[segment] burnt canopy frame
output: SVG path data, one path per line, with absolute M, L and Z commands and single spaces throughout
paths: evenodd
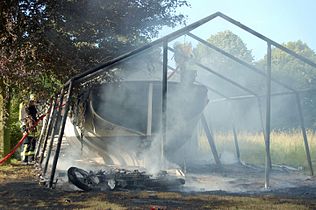
M 304 57 L 299 55 L 287 48 L 279 44 L 235 20 L 219 12 L 217 12 L 209 16 L 187 26 L 166 36 L 156 40 L 152 42 L 134 50 L 124 54 L 105 63 L 95 68 L 86 71 L 73 77 L 68 81 L 64 84 L 63 88 L 68 88 L 66 104 L 64 109 L 64 113 L 59 131 L 58 141 L 53 163 L 49 186 L 52 187 L 61 144 L 62 139 L 64 132 L 65 124 L 69 108 L 69 100 L 71 96 L 72 91 L 72 87 L 80 82 L 87 80 L 96 75 L 103 72 L 108 72 L 113 65 L 127 60 L 133 57 L 139 53 L 144 52 L 145 50 L 155 46 L 165 46 L 172 41 L 179 37 L 187 34 L 192 37 L 191 31 L 212 20 L 217 17 L 220 17 L 253 35 L 264 41 L 270 45 L 274 46 L 315 68 L 316 68 L 316 64 L 310 60 Z M 297 100 L 300 117 L 301 125 L 303 133 L 304 138 L 304 142 L 307 142 L 306 131 L 305 132 L 304 121 L 302 113 L 302 109 L 300 104 L 299 97 L 297 97 Z M 292 92 L 299 96 L 299 91 L 291 88 L 287 88 Z M 308 144 L 305 144 L 306 153 L 310 154 Z M 163 90 L 167 90 L 167 83 L 163 81 Z M 166 106 L 168 99 L 163 97 L 162 99 Z M 267 75 L 263 75 L 269 80 L 275 81 L 275 79 L 271 78 L 270 79 Z M 265 97 L 269 98 L 274 94 L 268 93 Z M 312 167 L 309 159 L 311 174 L 313 174 Z M 259 97 L 258 94 L 254 94 L 250 93 L 255 97 Z M 270 135 L 269 131 L 266 130 L 266 135 Z M 167 56 L 164 56 L 163 60 L 168 59 Z M 244 63 L 247 68 L 250 65 Z M 254 69 L 253 65 L 250 69 Z M 232 85 L 236 82 L 232 81 Z M 162 61 L 166 63 L 168 61 Z M 229 100 L 233 100 L 230 97 Z M 235 100 L 240 100 L 236 98 Z M 281 83 L 277 81 L 279 84 Z M 62 110 L 58 110 L 59 112 Z M 267 136 L 264 138 L 268 138 Z
M 49 103 L 48 112 L 49 114 L 45 116 L 44 120 L 43 121 L 43 125 L 40 135 L 39 139 L 39 143 L 37 144 L 35 156 L 36 157 L 35 160 L 38 161 L 40 153 L 40 149 L 41 149 L 40 145 L 42 145 L 47 129 L 49 118 L 51 112 L 50 112 L 52 108 L 53 101 L 53 97 L 52 96 Z
M 56 108 L 56 114 L 55 119 L 53 123 L 53 128 L 51 133 L 51 137 L 49 147 L 47 153 L 47 154 L 43 171 L 43 175 L 45 178 L 47 170 L 50 159 L 50 157 L 54 141 L 55 133 L 58 129 L 58 122 L 60 121 L 61 115 L 62 104 L 64 93 L 64 88 L 63 90 L 62 88 L 61 93 L 58 99 L 58 106 Z
M 47 126 L 47 130 L 45 130 L 45 132 L 43 136 L 43 145 L 40 154 L 38 162 L 39 164 L 40 169 L 43 166 L 41 166 L 44 159 L 44 155 L 46 151 L 47 144 L 49 136 L 51 133 L 54 119 L 56 107 L 57 101 L 57 95 L 56 93 L 55 98 L 50 106 L 50 113 L 48 119 Z
M 161 161 L 165 160 L 164 159 L 165 153 L 165 146 L 167 139 L 167 95 L 167 83 L 168 77 L 167 73 L 168 69 L 168 39 L 163 42 L 163 60 L 162 85 L 162 120 L 161 124 L 162 128 L 162 135 L 161 154 Z
M 305 62 L 315 68 L 315 63 L 305 58 L 278 44 L 258 33 L 241 24 L 238 22 L 236 23 L 233 19 L 229 19 L 231 23 L 236 24 L 244 29 L 247 29 L 247 31 L 252 33 L 259 38 L 264 37 L 266 42 L 268 46 L 267 53 L 268 57 L 267 62 L 267 72 L 265 75 L 264 71 L 261 71 L 252 65 L 249 64 L 221 49 L 211 44 L 197 36 L 191 33 L 188 33 L 189 36 L 198 41 L 204 45 L 216 51 L 229 58 L 253 71 L 258 74 L 263 75 L 266 79 L 267 91 L 266 98 L 267 102 L 266 111 L 266 131 L 264 131 L 264 135 L 266 147 L 266 154 L 269 156 L 266 156 L 267 162 L 265 180 L 266 178 L 266 187 L 269 188 L 269 171 L 272 165 L 271 161 L 270 152 L 270 120 L 271 92 L 271 81 L 291 91 L 289 94 L 288 92 L 273 94 L 278 95 L 295 94 L 299 117 L 304 143 L 305 150 L 309 168 L 311 176 L 314 174 L 313 170 L 310 154 L 307 136 L 306 133 L 306 129 L 304 125 L 304 117 L 302 113 L 302 109 L 300 100 L 299 91 L 271 77 L 271 47 L 272 43 L 277 47 L 282 50 L 288 53 L 298 59 L 304 62 L 307 60 L 310 62 Z M 261 111 L 260 99 L 257 95 L 258 105 Z M 263 121 L 260 111 L 259 111 L 261 120 L 263 124 Z
M 218 14 L 218 15 L 229 22 L 248 32 L 266 42 L 268 46 L 267 54 L 271 54 L 271 45 L 275 46 L 276 47 L 290 55 L 311 66 L 315 68 L 316 68 L 316 63 L 296 53 L 291 50 L 272 40 L 255 31 L 250 28 L 231 18 L 221 13 Z M 314 175 L 313 170 L 310 154 L 306 131 L 304 124 L 304 118 L 302 113 L 302 109 L 300 100 L 299 91 L 293 89 L 296 97 L 296 101 L 298 109 L 301 128 L 304 141 L 305 150 L 309 167 L 311 176 L 312 175 Z M 270 106 L 268 105 L 270 102 L 270 96 L 272 95 L 267 95 L 267 112 L 270 111 Z M 267 89 L 269 89 L 269 82 L 271 86 L 271 75 L 268 75 L 267 82 Z M 271 55 L 270 55 L 267 62 L 269 69 L 269 64 L 270 66 L 270 70 L 268 69 L 268 72 L 271 71 Z M 270 120 L 270 118 L 267 113 L 266 120 Z M 270 135 L 270 132 L 266 132 L 266 135 Z M 268 140 L 271 138 L 266 136 L 266 140 Z M 266 124 L 270 127 L 268 124 L 271 122 L 266 122 Z M 266 181 L 267 181 L 267 174 L 266 176 Z M 266 186 L 267 186 L 267 182 L 266 182 Z M 269 151 L 269 148 L 265 148 L 268 149 Z
M 250 94 L 252 94 L 250 96 L 254 97 L 257 99 L 258 105 L 259 116 L 261 124 L 264 133 L 262 116 L 261 113 L 262 113 L 261 109 L 260 100 L 259 96 L 256 93 L 240 84 L 232 80 L 217 72 L 210 68 L 203 65 L 194 59 L 190 59 L 198 66 L 212 74 L 213 74 L 221 79 Z M 204 114 L 202 114 L 201 119 L 202 124 L 204 129 L 212 151 L 214 158 L 215 161 L 217 165 L 221 165 L 220 160 L 218 157 L 216 146 L 214 142 L 214 138 L 207 124 L 206 118 L 205 118 Z M 240 155 L 237 137 L 234 121 L 232 121 L 233 132 L 234 136 L 234 141 L 236 148 L 236 153 L 239 163 L 240 161 Z M 223 97 L 228 100 L 230 100 L 230 97 L 229 97 L 217 90 L 206 85 L 204 85 L 207 89 Z M 173 68 L 169 66 L 168 65 L 169 69 L 170 69 L 174 72 L 177 70 Z M 173 49 L 169 47 L 170 51 L 174 52 L 174 49 Z M 269 165 L 270 167 L 271 165 L 271 161 Z M 200 81 L 199 84 L 201 84 Z
M 270 183 L 269 179 L 271 166 L 270 144 L 270 138 L 271 118 L 271 45 L 269 42 L 267 45 L 267 68 L 266 87 L 266 120 L 265 139 L 265 150 L 266 154 L 265 159 L 266 157 L 265 170 L 265 188 L 269 188 L 270 187 Z
M 64 110 L 64 113 L 62 117 L 58 137 L 55 154 L 53 159 L 52 168 L 52 169 L 48 185 L 49 188 L 52 188 L 57 164 L 60 152 L 62 140 L 64 133 L 65 126 L 70 104 L 70 96 L 72 92 L 73 88 L 73 83 L 71 79 L 69 85 L 68 83 L 68 88 L 66 102 Z M 66 86 L 62 89 L 61 93 L 62 92 L 59 104 L 60 106 L 61 107 L 63 102 L 64 92 Z M 61 114 L 61 110 L 63 110 L 61 108 L 57 111 L 59 111 L 59 114 Z

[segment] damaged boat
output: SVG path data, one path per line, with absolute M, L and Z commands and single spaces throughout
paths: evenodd
M 127 166 L 144 166 L 144 158 L 142 155 L 144 151 L 148 150 L 154 141 L 161 139 L 162 105 L 162 81 L 120 81 L 98 85 L 82 93 L 72 111 L 72 119 L 66 129 L 65 134 L 67 138 L 87 147 L 96 152 L 103 158 L 106 165 Z M 175 163 L 184 162 L 177 157 L 177 152 L 181 152 L 181 148 L 191 139 L 196 137 L 194 135 L 203 110 L 208 102 L 207 94 L 207 90 L 205 86 L 194 84 L 184 84 L 180 82 L 174 82 L 168 81 L 167 104 L 167 109 L 166 113 L 167 119 L 167 139 L 164 146 L 165 158 L 169 161 Z M 158 151 L 152 155 L 159 156 Z

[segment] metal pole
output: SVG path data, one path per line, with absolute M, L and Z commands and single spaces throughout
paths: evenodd
M 259 97 L 257 97 L 258 111 L 259 116 L 260 120 L 261 127 L 263 134 L 265 140 L 265 133 L 264 122 L 262 114 L 263 113 L 262 109 L 262 105 Z
M 280 44 L 279 44 L 257 32 L 239 22 L 227 16 L 222 13 L 218 12 L 218 16 L 219 16 L 231 23 L 248 32 L 261 39 L 265 41 L 271 46 L 271 44 L 285 52 L 298 59 L 306 63 L 315 68 L 316 68 L 316 63 L 304 57 L 285 47 Z
M 220 166 L 221 164 L 220 159 L 219 159 L 217 151 L 214 140 L 212 133 L 211 133 L 209 128 L 207 124 L 206 118 L 205 117 L 203 113 L 201 116 L 201 121 L 206 135 L 211 148 L 212 153 L 215 161 L 216 165 Z
M 233 121 L 233 126 L 232 124 L 233 129 L 233 133 L 235 146 L 236 152 L 236 156 L 239 163 L 241 162 L 240 159 L 240 151 L 238 141 L 237 134 L 234 122 Z
M 240 151 L 239 147 L 237 134 L 235 124 L 235 118 L 232 107 L 233 107 L 232 104 L 232 102 L 229 103 L 230 109 L 230 110 L 232 121 L 232 126 L 234 141 L 236 153 L 236 156 L 239 163 L 241 162 L 240 159 Z
M 300 98 L 299 94 L 297 93 L 294 95 L 296 96 L 296 100 L 299 114 L 299 117 L 301 128 L 304 141 L 305 150 L 306 154 L 306 156 L 308 163 L 310 171 L 311 176 L 315 175 L 313 173 L 312 161 L 311 160 L 310 151 L 309 147 L 308 142 L 306 131 L 304 123 L 304 119 L 301 105 Z
M 47 169 L 48 163 L 50 156 L 54 139 L 54 135 L 55 129 L 54 127 L 56 126 L 58 114 L 57 112 L 59 111 L 55 110 L 53 115 L 51 123 L 51 127 L 50 136 L 51 136 L 50 141 L 49 141 L 49 137 L 47 137 L 46 144 L 46 148 L 47 146 L 48 140 L 49 142 L 48 146 L 47 151 L 47 153 L 45 157 L 44 156 L 42 160 L 41 163 L 45 160 L 44 169 L 43 167 L 42 175 L 45 176 Z
M 61 116 L 62 104 L 64 92 L 64 87 L 61 91 L 60 97 L 58 105 L 56 112 L 56 116 L 54 121 L 52 130 L 51 135 L 50 143 L 48 149 L 47 154 L 43 171 L 43 176 L 45 176 L 47 171 L 48 165 L 50 159 L 51 153 L 51 149 L 52 151 L 54 141 L 55 133 L 55 132 L 58 128 L 58 123 L 60 120 Z
M 264 141 L 266 140 L 265 135 L 266 137 L 264 122 L 262 114 L 262 107 L 261 102 L 259 97 L 257 97 L 258 111 L 259 116 L 260 118 L 261 128 L 263 133 Z M 268 164 L 271 169 L 272 167 L 271 158 L 268 159 L 269 163 Z M 271 93 L 270 96 L 271 98 Z
M 139 53 L 143 52 L 148 49 L 154 46 L 159 45 L 162 43 L 169 42 L 176 39 L 181 36 L 185 35 L 188 32 L 193 30 L 219 16 L 220 12 L 217 12 L 207 17 L 193 23 L 170 34 L 165 36 L 145 45 L 134 50 L 126 53 L 107 62 L 97 67 L 87 71 L 81 73 L 73 77 L 63 85 L 67 86 L 71 83 L 70 82 L 76 81 L 77 82 L 83 79 L 84 78 L 88 78 L 102 69 L 123 61 L 132 57 Z
M 40 151 L 42 143 L 43 143 L 43 139 L 47 131 L 47 127 L 48 123 L 49 115 L 46 115 L 43 122 L 43 126 L 41 130 L 41 133 L 39 139 L 39 143 L 38 141 L 35 157 L 36 157 L 35 159 L 37 162 L 39 155 Z M 53 98 L 51 98 L 50 101 L 48 110 L 49 114 L 52 108 Z
M 149 84 L 148 93 L 147 110 L 147 137 L 150 138 L 152 133 L 152 112 L 153 106 L 152 108 L 153 102 L 153 84 L 151 81 Z
M 270 176 L 270 165 L 271 161 L 270 150 L 270 131 L 271 103 L 271 45 L 268 41 L 267 46 L 267 68 L 266 87 L 266 127 L 265 132 L 266 130 L 265 140 L 266 152 L 265 171 L 265 188 L 269 188 L 270 186 L 269 180 Z
M 73 83 L 72 80 L 69 84 L 65 108 L 63 117 L 62 117 L 60 130 L 59 131 L 58 140 L 54 157 L 53 161 L 51 174 L 49 182 L 49 188 L 52 188 L 53 184 L 54 176 L 55 176 L 56 168 L 59 156 L 62 140 L 64 134 L 64 130 L 68 113 L 69 109 L 70 97 L 72 93 L 72 87 Z
M 167 136 L 166 132 L 167 134 L 167 83 L 168 77 L 167 79 L 168 63 L 168 42 L 166 39 L 163 43 L 163 67 L 162 86 L 162 135 L 161 154 L 161 159 L 162 163 L 164 162 L 165 150 L 166 140 Z
M 55 111 L 57 102 L 57 95 L 55 95 L 55 98 L 53 102 L 52 107 L 49 118 L 48 122 L 48 126 L 47 130 L 45 134 L 43 149 L 42 149 L 40 157 L 39 163 L 40 167 L 42 163 L 44 158 L 44 154 L 46 150 L 47 145 L 48 137 L 49 136 L 51 132 L 54 119 L 55 115 Z
M 230 79 L 214 70 L 204 65 L 197 61 L 197 59 L 191 58 L 191 60 L 194 64 L 207 71 L 220 78 L 229 83 L 234 85 L 235 86 L 255 96 L 258 96 L 255 92 L 243 86 L 231 79 Z M 169 47 L 168 49 L 173 52 L 175 52 L 175 50 Z

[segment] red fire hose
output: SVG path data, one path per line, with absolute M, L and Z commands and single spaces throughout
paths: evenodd
M 23 135 L 23 136 L 15 146 L 10 153 L 5 156 L 5 157 L 0 160 L 0 165 L 7 161 L 15 152 L 17 149 L 23 142 L 28 135 L 29 133 L 28 131 L 27 133 Z M 32 127 L 33 128 L 37 126 L 41 120 L 43 120 L 46 115 L 49 114 L 50 111 L 48 111 L 48 112 L 40 116 L 39 118 Z M 64 103 L 60 106 L 62 107 L 66 104 Z M 57 106 L 56 109 L 58 108 Z
M 5 157 L 0 160 L 0 165 L 7 161 L 15 152 L 18 148 L 23 142 L 28 135 L 29 133 L 28 131 L 27 133 L 23 135 L 23 136 L 20 140 L 15 146 L 10 153 L 5 156 Z M 37 126 L 40 121 L 44 119 L 43 118 L 48 114 L 46 113 L 47 114 L 43 114 L 35 123 L 32 127 L 32 128 Z

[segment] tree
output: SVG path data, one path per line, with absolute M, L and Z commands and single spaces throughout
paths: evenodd
M 250 95 L 254 92 L 260 95 L 262 87 L 258 86 L 259 81 L 263 80 L 263 77 L 244 66 L 238 63 L 216 51 L 202 44 L 198 44 L 194 51 L 194 56 L 201 63 L 207 67 L 249 90 L 250 91 L 242 90 L 240 87 L 222 79 L 211 73 L 203 73 L 202 76 L 200 70 L 197 77 L 204 83 L 226 96 L 233 96 Z M 248 49 L 246 45 L 239 36 L 228 30 L 210 36 L 206 41 L 211 44 L 249 64 L 253 64 L 253 58 L 252 51 Z M 258 104 L 255 98 L 247 100 L 235 100 L 231 102 L 233 112 L 239 127 L 243 127 L 245 129 L 261 129 L 261 123 L 258 114 Z M 216 110 L 216 115 L 210 115 L 209 118 L 213 120 L 214 126 L 219 125 L 217 128 L 222 129 L 230 129 L 231 124 L 227 123 L 232 119 L 231 110 L 227 110 L 227 104 L 218 103 L 213 105 L 212 108 Z M 210 98 L 215 94 L 210 91 Z
M 1 49 L 0 70 L 5 81 L 17 81 L 18 86 L 29 86 L 28 78 L 34 84 L 34 75 L 42 80 L 35 79 L 35 83 L 41 83 L 48 77 L 53 77 L 63 82 L 77 72 L 86 70 L 92 66 L 110 59 L 149 41 L 156 36 L 163 25 L 172 26 L 183 23 L 186 17 L 176 13 L 176 8 L 189 5 L 183 0 L 161 0 L 157 1 L 151 0 L 129 1 L 125 0 L 113 1 L 92 0 L 80 1 L 70 1 L 66 0 L 52 1 L 28 0 L 15 0 L 13 1 L 4 1 L 0 8 L 1 14 L 1 35 L 0 39 Z
M 226 30 L 210 36 L 206 41 L 210 43 L 238 58 L 246 62 L 251 63 L 252 63 L 253 59 L 253 56 L 251 50 L 247 49 L 246 45 L 239 36 L 228 30 Z M 208 62 L 211 64 L 219 66 L 228 61 L 229 60 L 224 58 L 226 57 L 221 56 L 217 53 L 209 48 L 201 44 L 199 44 L 196 49 L 195 52 L 195 56 L 200 59 L 200 61 Z M 217 60 L 220 59 L 219 61 Z
M 155 37 L 162 26 L 173 26 L 184 23 L 186 17 L 177 13 L 176 8 L 183 6 L 189 6 L 185 0 L 140 0 L 136 1 L 120 0 L 115 1 L 89 0 L 80 1 L 74 0 L 45 1 L 41 0 L 4 0 L 0 5 L 0 73 L 1 77 L 0 84 L 0 93 L 3 97 L 5 102 L 2 108 L 5 112 L 4 121 L 8 118 L 8 110 L 13 93 L 21 96 L 33 92 L 47 96 L 58 89 L 61 84 L 77 73 L 88 69 L 100 63 L 115 57 L 142 44 L 149 42 L 151 38 Z
M 272 69 L 272 76 L 278 80 L 297 90 L 303 90 L 316 88 L 316 69 L 305 63 L 297 59 L 285 52 L 277 48 L 273 48 L 271 53 Z M 283 97 L 274 98 L 272 101 L 275 105 L 272 109 L 275 121 L 275 127 L 287 127 L 285 128 L 293 127 L 298 125 L 298 116 L 295 98 L 294 96 L 288 97 Z M 301 93 L 302 103 L 304 110 L 304 114 L 307 126 L 312 127 L 316 127 L 316 97 L 313 91 Z M 316 62 L 316 54 L 307 44 L 299 40 L 282 44 L 296 53 Z M 263 59 L 257 62 L 257 64 L 260 68 L 265 69 L 267 57 L 265 55 Z M 278 87 L 274 87 L 271 91 L 278 92 Z
M 241 85 L 248 86 L 252 84 L 252 78 L 254 77 L 251 71 L 227 57 L 206 46 L 202 44 L 198 44 L 194 50 L 194 54 L 198 61 L 204 65 L 220 73 L 226 77 L 233 80 Z M 253 62 L 253 58 L 251 50 L 247 49 L 246 45 L 239 36 L 228 30 L 226 30 L 210 36 L 207 40 L 209 43 L 246 62 L 251 64 Z M 226 89 L 227 94 L 243 94 L 231 85 L 225 86 L 226 82 L 222 80 L 217 79 L 211 83 L 216 83 L 219 89 Z
M 271 53 L 272 53 L 271 57 L 272 65 L 272 73 L 274 77 L 285 82 L 293 88 L 300 89 L 311 88 L 316 78 L 316 69 L 307 64 L 302 62 L 285 52 L 277 48 L 273 48 Z M 314 51 L 305 43 L 299 40 L 298 41 L 285 43 L 283 45 L 289 49 L 290 49 L 298 54 L 310 59 L 315 62 L 316 60 L 316 55 Z M 258 65 L 265 67 L 266 61 L 266 54 L 262 60 L 258 61 Z

